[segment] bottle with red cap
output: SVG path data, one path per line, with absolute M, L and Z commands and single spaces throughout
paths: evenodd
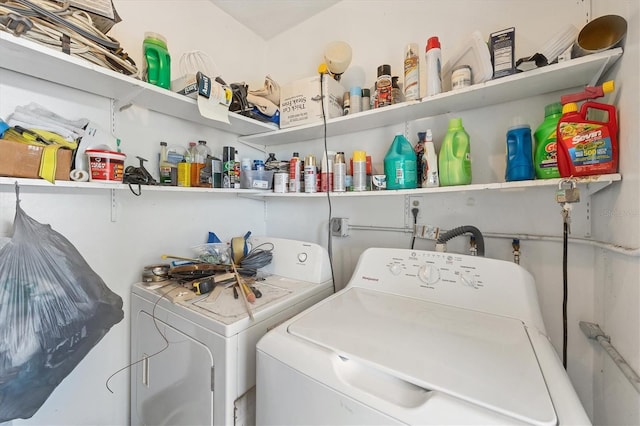
M 427 89 L 426 96 L 432 96 L 441 93 L 442 89 L 441 76 L 441 49 L 438 37 L 429 37 L 427 41 L 425 52 L 427 79 Z

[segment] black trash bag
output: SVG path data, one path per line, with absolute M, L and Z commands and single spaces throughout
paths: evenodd
M 21 208 L 17 200 L 12 239 L 0 249 L 0 423 L 19 418 L 29 419 L 42 405 L 53 391 L 113 326 L 124 318 L 122 298 L 108 288 L 100 277 L 94 272 L 74 246 L 62 235 L 28 216 Z

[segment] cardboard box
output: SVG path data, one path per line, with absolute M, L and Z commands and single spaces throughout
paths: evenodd
M 39 178 L 40 163 L 43 150 L 42 146 L 30 145 L 18 142 L 0 139 L 0 175 L 4 176 L 28 178 Z M 60 149 L 57 151 L 56 180 L 70 180 L 69 174 L 71 169 L 72 151 L 68 149 Z
M 320 75 L 314 77 L 298 80 L 290 84 L 281 87 L 280 100 L 280 128 L 287 128 L 322 121 L 322 104 L 320 96 Z M 342 101 L 345 90 L 341 84 L 326 74 L 323 78 L 324 83 L 323 92 L 325 96 L 324 104 L 326 118 L 332 118 L 343 116 L 343 110 Z

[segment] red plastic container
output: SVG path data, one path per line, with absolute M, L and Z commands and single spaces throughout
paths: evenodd
M 618 133 L 617 112 L 615 106 L 596 102 L 588 101 L 581 105 L 579 112 L 576 103 L 569 103 L 563 106 L 563 115 L 558 122 L 557 133 L 557 156 L 559 173 L 563 177 L 572 177 L 617 173 L 618 167 L 618 144 L 617 137 Z M 605 113 L 606 117 L 603 121 L 588 119 L 588 114 L 595 110 Z

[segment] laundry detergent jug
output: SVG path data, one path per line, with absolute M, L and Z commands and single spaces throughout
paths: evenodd
M 405 138 L 403 134 L 397 133 L 384 159 L 384 167 L 386 178 L 386 189 L 415 189 L 417 186 L 417 164 L 415 151 L 409 141 Z
M 529 124 L 516 124 L 509 128 L 506 135 L 506 161 L 505 178 L 506 182 L 513 181 L 529 180 L 534 178 L 533 152 L 531 130 Z
M 143 75 L 147 82 L 163 88 L 170 89 L 171 77 L 171 61 L 167 46 L 166 39 L 161 35 L 156 33 L 146 32 L 143 44 L 143 53 L 144 57 L 143 66 Z
M 468 134 L 463 127 L 461 118 L 452 118 L 449 122 L 449 126 L 441 147 L 438 163 L 440 186 L 449 186 L 470 184 L 472 180 L 471 168 L 470 145 L 470 139 Z
M 560 102 L 555 102 L 545 106 L 545 117 L 543 121 L 534 132 L 535 146 L 534 160 L 535 174 L 538 179 L 542 179 L 559 178 L 560 176 L 557 165 L 557 124 L 562 115 L 562 106 Z

